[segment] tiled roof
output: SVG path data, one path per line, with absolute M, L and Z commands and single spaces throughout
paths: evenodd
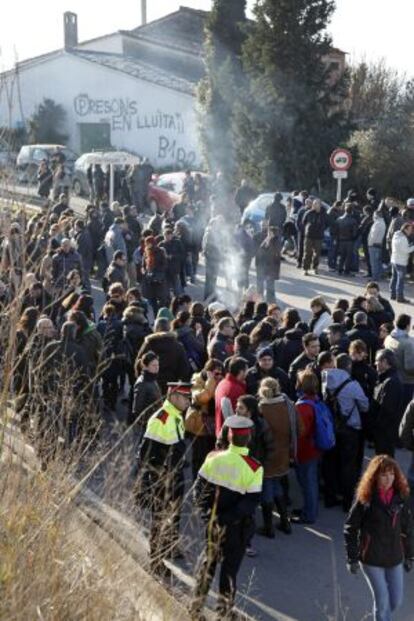
M 169 73 L 159 68 L 130 57 L 126 57 L 120 54 L 102 53 L 78 49 L 69 51 L 73 55 L 88 61 L 125 73 L 129 75 L 161 86 L 192 95 L 194 94 L 194 84 L 184 78 Z

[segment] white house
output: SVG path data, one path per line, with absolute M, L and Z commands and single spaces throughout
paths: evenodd
M 44 98 L 50 98 L 64 107 L 67 117 L 68 146 L 78 153 L 111 146 L 120 149 L 125 148 L 148 158 L 157 167 L 172 165 L 179 168 L 199 166 L 201 160 L 197 136 L 196 85 L 204 75 L 203 49 L 204 29 L 209 12 L 180 7 L 177 11 L 158 19 L 128 31 L 118 31 L 79 43 L 76 13 L 64 13 L 64 48 L 17 64 L 14 70 L 0 74 L 0 126 L 15 127 L 24 124 Z M 345 53 L 334 48 L 326 60 L 341 74 L 345 65 Z
M 79 44 L 77 37 L 77 16 L 72 13 L 64 13 L 64 48 L 20 63 L 13 70 L 0 74 L 0 125 L 15 127 L 24 124 L 44 98 L 49 98 L 62 105 L 66 112 L 67 126 L 65 130 L 69 137 L 68 146 L 78 153 L 109 147 L 124 148 L 147 157 L 157 168 L 168 165 L 196 167 L 200 162 L 195 105 L 195 87 L 203 72 L 201 51 L 202 47 L 204 20 L 207 13 L 181 7 L 179 11 L 131 31 L 121 31 Z

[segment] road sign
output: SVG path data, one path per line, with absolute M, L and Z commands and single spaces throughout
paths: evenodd
M 336 179 L 346 179 L 348 176 L 348 171 L 344 170 L 345 171 L 338 170 L 334 170 L 333 173 L 333 178 Z
M 330 157 L 330 165 L 333 170 L 342 171 L 348 171 L 352 164 L 352 154 L 346 149 L 338 148 L 333 151 Z

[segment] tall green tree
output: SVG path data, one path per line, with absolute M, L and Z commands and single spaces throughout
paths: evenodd
M 355 164 L 351 171 L 353 183 L 362 190 L 371 185 L 375 186 L 381 195 L 391 195 L 401 199 L 405 199 L 414 194 L 414 181 L 413 177 L 414 163 L 414 81 L 403 82 L 397 89 L 394 80 L 387 97 L 388 105 L 383 108 L 378 115 L 370 124 L 366 122 L 352 134 L 349 140 L 349 146 L 355 154 Z M 365 112 L 364 119 L 368 118 Z
M 64 132 L 66 117 L 66 113 L 62 105 L 58 104 L 52 99 L 45 98 L 38 106 L 35 112 L 29 120 L 29 139 L 32 144 L 39 143 L 65 144 L 68 137 Z
M 215 0 L 206 27 L 205 53 L 206 71 L 206 76 L 201 82 L 198 89 L 199 115 L 199 128 L 204 157 L 211 173 L 222 171 L 224 179 L 230 184 L 234 174 L 235 163 L 232 133 L 232 120 L 234 100 L 237 96 L 241 78 L 241 54 L 246 24 L 246 0 Z
M 242 63 L 249 82 L 235 105 L 236 109 L 235 132 L 239 165 L 241 173 L 253 180 L 259 188 L 316 188 L 327 179 L 329 174 L 329 154 L 333 147 L 341 143 L 347 132 L 347 120 L 342 105 L 346 92 L 346 76 L 338 79 L 334 74 L 334 68 L 324 60 L 331 50 L 331 39 L 325 31 L 335 7 L 333 0 L 257 0 L 254 9 L 255 20 L 250 29 L 248 37 L 243 46 Z

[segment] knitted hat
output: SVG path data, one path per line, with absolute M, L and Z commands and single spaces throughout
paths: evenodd
M 171 321 L 175 318 L 174 317 L 170 309 L 166 307 L 161 307 L 158 311 L 156 319 L 166 319 L 170 321 Z
M 258 351 L 256 355 L 257 360 L 259 360 L 264 357 L 269 357 L 273 358 L 274 357 L 272 349 L 269 347 L 265 347 Z

